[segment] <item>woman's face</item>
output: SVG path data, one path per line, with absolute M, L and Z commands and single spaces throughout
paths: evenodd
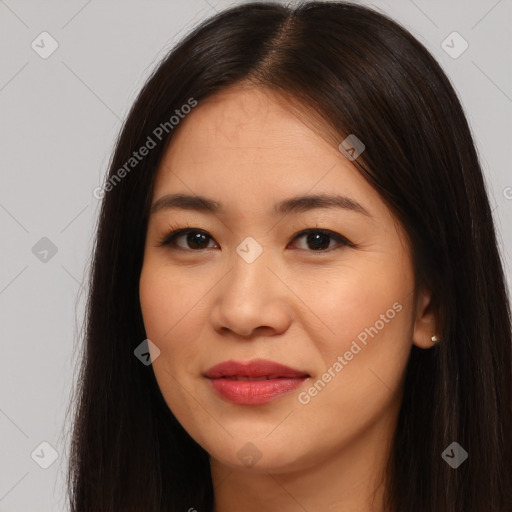
M 401 398 L 404 371 L 412 343 L 427 349 L 435 329 L 428 307 L 429 293 L 419 293 L 416 301 L 409 248 L 388 208 L 344 154 L 305 125 L 268 92 L 259 88 L 233 87 L 202 102 L 181 122 L 157 173 L 153 196 L 154 209 L 149 220 L 140 285 L 140 299 L 147 337 L 159 350 L 152 350 L 154 372 L 165 401 L 184 428 L 220 464 L 233 468 L 281 472 L 309 467 L 342 452 L 356 461 L 355 445 L 380 452 L 393 431 Z M 318 195 L 348 197 L 331 201 L 330 207 L 312 199 L 289 200 Z M 162 200 L 174 194 L 206 198 L 207 202 Z M 192 232 L 182 234 L 161 245 L 172 230 L 189 228 Z M 207 371 L 222 362 L 237 362 L 214 374 Z M 292 368 L 293 372 L 261 363 L 262 359 Z

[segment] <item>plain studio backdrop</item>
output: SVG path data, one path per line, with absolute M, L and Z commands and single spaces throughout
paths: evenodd
M 0 512 L 53 512 L 66 510 L 65 472 L 67 463 L 67 444 L 65 414 L 74 377 L 76 339 L 83 315 L 84 299 L 83 287 L 100 203 L 92 193 L 103 182 L 115 140 L 123 120 L 146 78 L 169 49 L 197 24 L 214 13 L 241 2 L 219 0 L 57 1 L 0 0 L 0 152 L 1 156 L 0 221 L 2 246 L 0 272 Z M 511 0 L 390 0 L 359 3 L 372 6 L 403 24 L 433 53 L 455 86 L 470 122 L 486 178 L 510 285 L 511 280 L 512 228 L 512 174 L 510 170 L 512 130 L 512 91 L 511 87 L 512 7 Z

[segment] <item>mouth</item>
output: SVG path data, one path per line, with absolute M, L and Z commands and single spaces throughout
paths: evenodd
M 294 390 L 311 377 L 307 372 L 270 361 L 258 359 L 247 362 L 228 361 L 218 364 L 207 371 L 202 375 L 210 380 L 213 390 L 223 399 L 229 402 L 240 405 L 261 405 L 272 401 Z
M 226 379 L 242 381 L 257 381 L 270 380 L 282 378 L 287 378 L 285 377 L 279 376 L 275 375 L 277 376 L 266 376 L 258 377 L 236 376 L 231 376 L 221 377 L 225 379 Z

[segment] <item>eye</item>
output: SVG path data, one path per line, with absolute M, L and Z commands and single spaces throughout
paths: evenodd
M 299 239 L 304 238 L 306 247 L 300 247 L 306 250 L 311 249 L 311 251 L 320 252 L 329 252 L 332 250 L 336 249 L 336 246 L 345 246 L 354 247 L 354 244 L 341 235 L 332 231 L 323 229 L 307 229 L 297 234 L 292 241 L 292 242 Z M 332 241 L 334 241 L 334 247 L 330 246 Z
M 161 246 L 172 246 L 184 250 L 201 250 L 208 248 L 207 240 L 213 240 L 207 232 L 199 229 L 191 228 L 184 228 L 172 231 L 161 240 L 158 245 Z M 184 237 L 185 248 L 176 242 Z

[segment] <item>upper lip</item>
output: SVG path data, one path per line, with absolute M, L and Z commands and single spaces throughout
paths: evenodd
M 212 367 L 204 373 L 205 377 L 212 379 L 227 377 L 246 377 L 291 378 L 309 377 L 308 373 L 304 371 L 292 368 L 276 362 L 260 359 L 256 359 L 246 362 L 242 362 L 231 360 L 220 363 Z

